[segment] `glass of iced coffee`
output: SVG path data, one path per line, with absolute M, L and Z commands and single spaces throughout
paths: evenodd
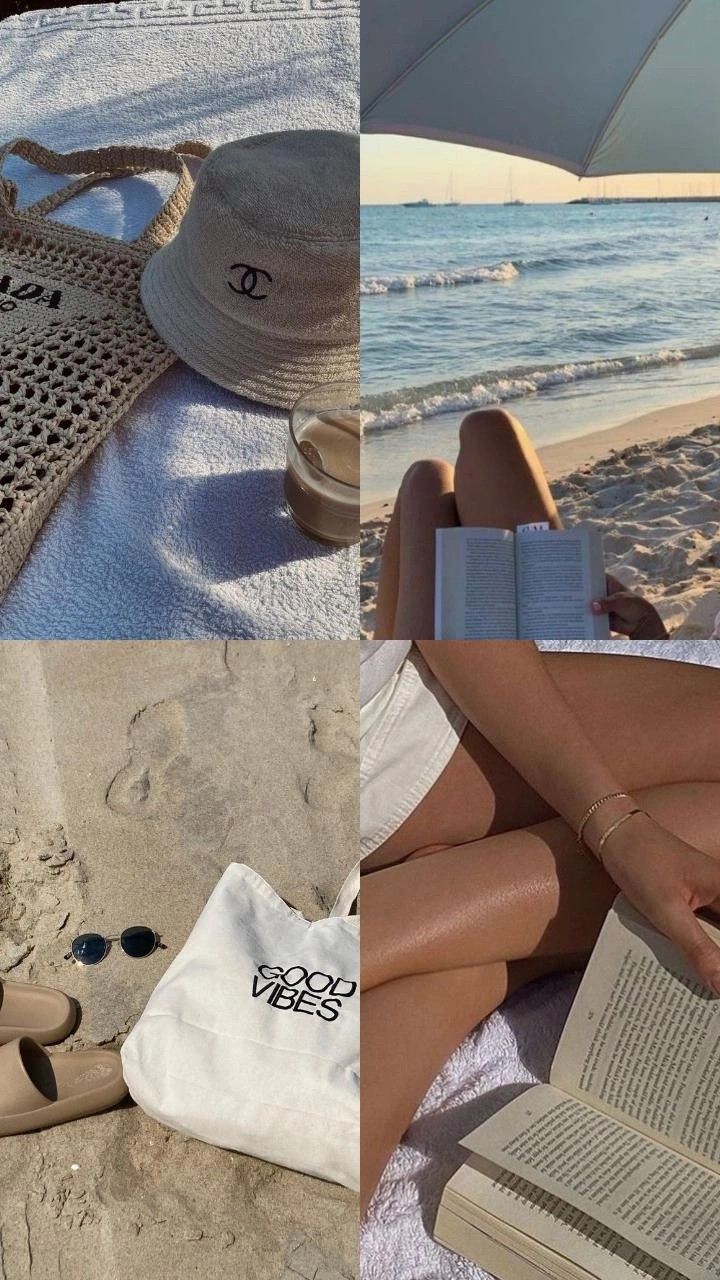
M 315 388 L 303 395 L 291 411 L 285 481 L 285 497 L 290 512 L 298 525 L 312 537 L 327 543 L 345 545 L 357 543 L 360 537 L 360 425 L 359 388 L 357 384 L 332 383 Z

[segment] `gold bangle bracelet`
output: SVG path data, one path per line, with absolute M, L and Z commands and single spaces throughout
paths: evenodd
M 578 826 L 577 835 L 578 845 L 583 852 L 587 852 L 587 847 L 584 842 L 584 833 L 588 823 L 592 817 L 603 805 L 612 800 L 623 798 L 630 800 L 632 799 L 625 791 L 618 791 L 613 793 L 609 793 L 596 800 L 586 811 Z
M 634 816 L 646 812 L 638 808 L 634 808 L 624 814 L 609 826 L 600 839 L 598 843 L 596 856 L 603 867 L 602 854 L 605 844 L 618 828 L 622 826 L 627 821 Z

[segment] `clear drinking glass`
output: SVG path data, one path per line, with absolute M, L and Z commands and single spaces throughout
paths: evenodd
M 287 506 L 298 525 L 313 538 L 337 545 L 350 545 L 360 541 L 360 416 L 358 383 L 332 383 L 315 388 L 304 394 L 291 410 L 285 488 Z

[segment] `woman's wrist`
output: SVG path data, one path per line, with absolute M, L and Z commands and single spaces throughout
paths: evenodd
M 603 835 L 599 838 L 597 851 L 593 851 L 596 857 L 606 871 L 612 873 L 612 868 L 621 866 L 627 858 L 637 848 L 638 844 L 648 833 L 648 828 L 653 824 L 653 820 L 647 812 L 634 805 L 622 820 L 608 824 Z
M 590 851 L 595 857 L 599 858 L 600 843 L 613 825 L 627 817 L 637 806 L 633 797 L 624 791 L 616 790 L 598 798 L 586 812 L 577 830 L 578 839 L 580 846 Z

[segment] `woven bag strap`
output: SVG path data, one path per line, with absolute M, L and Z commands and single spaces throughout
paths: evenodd
M 210 149 L 207 144 L 195 141 L 181 142 L 171 149 L 130 146 L 118 146 L 67 153 L 55 153 L 30 139 L 14 139 L 0 147 L 0 208 L 23 217 L 43 217 L 90 186 L 113 177 L 135 176 L 156 171 L 167 171 L 175 174 L 178 180 L 171 194 L 151 221 L 134 243 L 141 248 L 155 249 L 175 233 L 189 202 L 193 187 L 193 180 L 183 156 L 203 158 L 209 154 Z M 75 181 L 35 202 L 21 211 L 16 210 L 17 186 L 2 174 L 2 166 L 8 154 L 14 154 L 41 168 L 56 174 L 82 174 Z

